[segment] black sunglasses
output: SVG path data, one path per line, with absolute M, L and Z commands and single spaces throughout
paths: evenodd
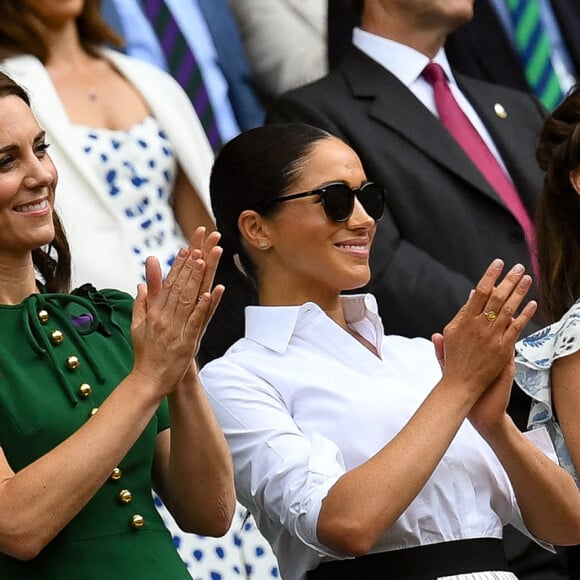
M 386 205 L 386 190 L 372 182 L 368 182 L 358 189 L 352 188 L 345 184 L 337 182 L 329 184 L 321 188 L 306 192 L 287 195 L 261 203 L 257 208 L 265 208 L 277 203 L 315 195 L 319 196 L 327 217 L 332 221 L 339 223 L 348 221 L 354 211 L 354 200 L 356 196 L 367 214 L 376 222 L 380 221 L 384 216 Z

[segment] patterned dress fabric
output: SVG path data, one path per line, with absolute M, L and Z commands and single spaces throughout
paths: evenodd
M 176 249 L 186 244 L 171 207 L 171 198 L 177 166 L 174 154 L 167 138 L 153 116 L 146 119 L 125 131 L 75 126 L 82 148 L 98 175 L 107 185 L 110 201 L 117 205 L 119 218 L 125 221 L 124 227 L 131 232 L 130 238 L 134 257 L 144 277 L 144 263 L 148 255 L 157 255 L 165 275 L 173 262 Z
M 144 263 L 148 255 L 157 255 L 165 275 L 174 260 L 176 249 L 187 244 L 174 217 L 170 199 L 174 184 L 177 164 L 170 144 L 154 117 L 149 117 L 125 131 L 78 126 L 74 127 L 88 160 L 101 180 L 107 183 L 110 200 L 117 205 L 119 218 L 130 232 L 133 255 L 144 279 Z M 194 580 L 227 580 L 239 578 L 246 580 L 263 580 L 280 577 L 276 560 L 269 545 L 258 530 L 252 517 L 245 518 L 246 511 L 239 503 L 231 530 L 222 538 L 217 539 L 181 532 L 171 515 L 158 497 L 154 496 L 156 506 L 163 520 L 172 534 L 173 541 Z
M 516 346 L 516 367 L 515 382 L 533 399 L 527 427 L 532 429 L 545 426 L 552 439 L 560 464 L 564 468 L 574 476 L 576 482 L 580 487 L 580 480 L 575 470 L 560 427 L 555 416 L 552 402 L 550 369 L 555 360 L 576 353 L 580 348 L 580 300 L 578 300 L 560 320 L 518 342 Z
M 281 578 L 276 560 L 269 545 L 258 529 L 253 518 L 247 515 L 247 511 L 239 502 L 230 531 L 223 537 L 218 539 L 180 532 L 172 517 L 157 497 L 156 504 L 164 522 L 173 535 L 173 540 L 192 577 L 196 580 L 265 580 Z

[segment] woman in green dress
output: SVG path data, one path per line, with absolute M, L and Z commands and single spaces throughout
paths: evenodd
M 219 235 L 198 227 L 188 248 L 180 251 L 165 282 L 157 260 L 151 257 L 146 264 L 147 282 L 139 287 L 136 300 L 118 290 L 97 290 L 88 284 L 68 294 L 70 256 L 63 230 L 53 208 L 58 174 L 47 152 L 46 136 L 32 113 L 26 92 L 6 75 L 0 74 L 0 339 L 0 579 L 191 579 L 154 507 L 151 488 L 157 491 L 183 529 L 205 535 L 221 536 L 228 530 L 235 506 L 231 459 L 227 446 L 201 388 L 194 359 L 201 336 L 223 293 L 221 285 L 212 289 L 213 276 L 220 254 Z

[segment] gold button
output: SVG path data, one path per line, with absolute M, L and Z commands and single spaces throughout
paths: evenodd
M 137 529 L 142 528 L 145 524 L 145 522 L 144 517 L 138 514 L 134 514 L 130 520 L 130 524 L 132 528 Z
M 117 468 L 114 468 L 110 476 L 110 479 L 114 481 L 118 481 L 122 476 L 122 472 L 120 468 L 116 467 Z
M 47 311 L 43 309 L 38 311 L 38 317 L 41 323 L 45 325 L 49 318 L 49 315 Z
M 86 398 L 90 396 L 92 392 L 92 388 L 89 383 L 84 383 L 80 385 L 78 390 L 80 395 L 84 398 Z
M 69 369 L 73 370 L 78 368 L 80 364 L 80 362 L 77 356 L 71 355 L 72 356 L 68 356 L 66 360 L 66 364 Z
M 53 343 L 53 344 L 57 345 L 62 343 L 64 339 L 64 334 L 59 330 L 53 330 L 50 335 Z
M 98 407 L 96 407 L 92 409 L 91 408 L 90 415 L 91 416 L 95 415 L 98 411 Z
M 505 119 L 508 115 L 508 114 L 504 107 L 501 103 L 496 103 L 494 106 L 494 111 L 497 116 L 502 119 Z
M 129 504 L 132 500 L 132 495 L 130 491 L 126 489 L 124 489 L 119 492 L 118 497 L 119 501 L 124 504 Z

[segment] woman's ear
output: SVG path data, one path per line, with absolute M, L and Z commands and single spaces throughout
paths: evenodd
M 263 218 L 260 214 L 253 210 L 244 210 L 240 215 L 238 219 L 238 227 L 242 237 L 249 246 L 261 250 L 265 250 L 271 247 L 271 242 L 268 231 L 268 227 Z
M 576 193 L 580 195 L 580 166 L 570 172 L 569 177 L 572 186 L 576 192 Z

